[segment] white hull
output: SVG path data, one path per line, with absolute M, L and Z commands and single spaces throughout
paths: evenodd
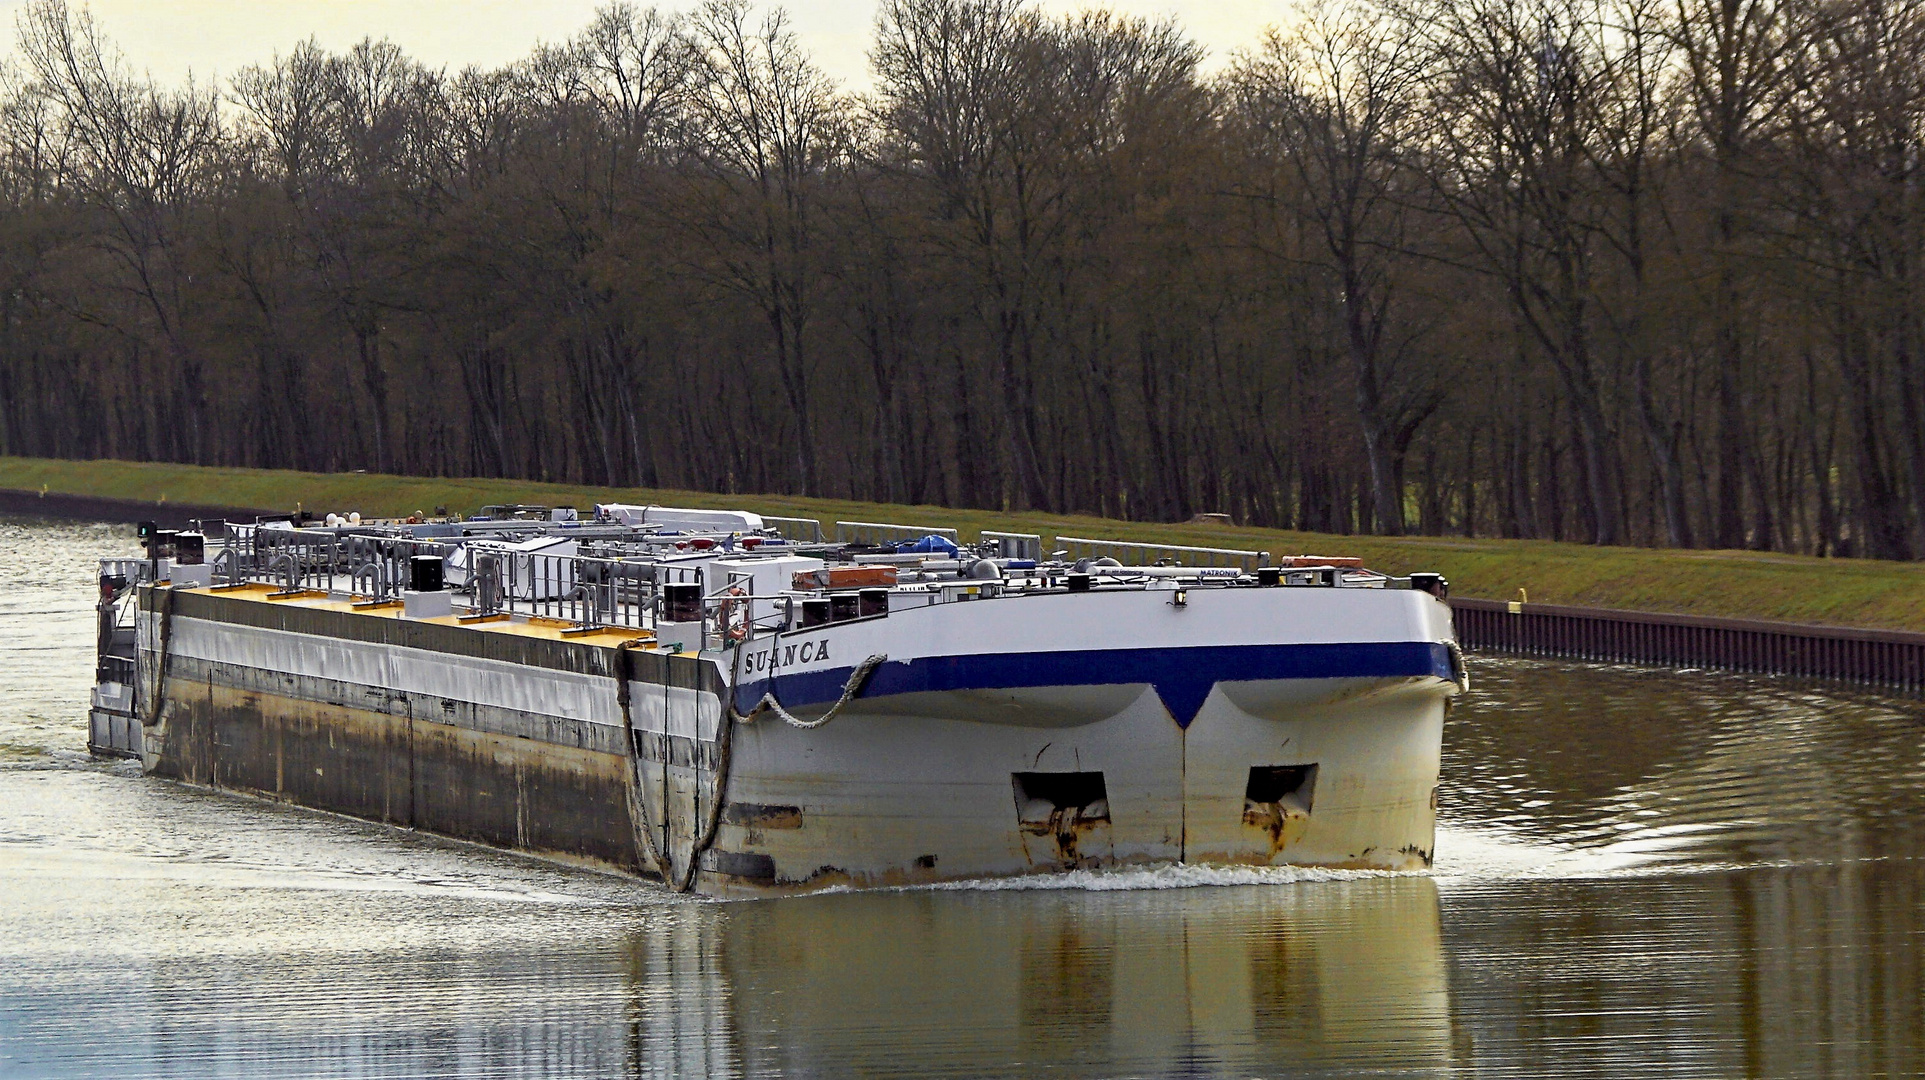
M 1003 876 L 1066 869 L 1170 863 L 1365 867 L 1402 870 L 1427 868 L 1434 847 L 1434 799 L 1447 683 L 1415 680 L 1386 684 L 1361 694 L 1354 682 L 1329 680 L 1321 703 L 1304 702 L 1285 720 L 1260 718 L 1238 708 L 1220 693 L 1211 697 L 1185 731 L 1147 689 L 1111 718 L 1071 727 L 1042 728 L 921 716 L 848 714 L 813 732 L 766 720 L 737 732 L 728 793 L 730 803 L 795 808 L 796 814 L 769 815 L 778 825 L 724 823 L 715 846 L 721 851 L 768 857 L 772 882 L 808 889 L 834 884 L 873 886 L 959 877 Z M 1046 830 L 1022 826 L 1015 773 L 1101 773 L 1108 819 Z M 1252 766 L 1317 765 L 1315 789 L 1308 813 L 1283 815 L 1280 829 L 1264 814 L 1247 814 L 1246 797 Z M 770 881 L 741 883 L 762 892 Z
M 768 716 L 736 729 L 727 800 L 757 810 L 725 817 L 710 861 L 716 890 L 864 886 L 1142 864 L 1289 864 L 1410 870 L 1429 866 L 1434 846 L 1434 801 L 1445 707 L 1458 685 L 1437 673 L 1212 682 L 1195 714 L 1180 718 L 1165 701 L 1190 654 L 1207 667 L 1219 643 L 1358 646 L 1357 664 L 1371 664 L 1370 646 L 1435 641 L 1437 602 L 1416 593 L 1349 594 L 1343 621 L 1323 619 L 1325 596 L 1307 592 L 1213 594 L 1221 610 L 1172 610 L 1167 594 L 1139 593 L 1111 597 L 1116 619 L 1079 628 L 1085 642 L 1118 659 L 1089 668 L 1115 672 L 1116 683 L 979 687 L 886 694 L 892 664 L 915 666 L 918 618 L 960 618 L 959 607 L 987 617 L 1003 604 L 951 605 L 843 627 L 821 636 L 838 670 L 891 644 L 910 658 L 883 664 L 867 688 L 824 727 L 808 731 Z M 1021 774 L 1100 775 L 1104 798 L 1098 813 L 1025 814 Z M 1064 643 L 1052 609 L 1037 603 L 1036 618 L 995 635 L 945 634 L 944 645 L 1002 644 L 1008 651 L 976 653 L 985 671 L 1009 654 L 1017 670 L 1049 640 Z M 1315 776 L 1294 802 L 1251 803 L 1253 769 L 1304 769 Z M 1144 670 L 1139 658 L 1160 643 L 1171 668 Z M 742 709 L 770 684 L 745 678 Z M 826 703 L 794 708 L 796 714 L 820 715 Z M 1181 643 L 1169 640 L 1172 625 L 1187 630 Z M 787 676 L 773 684 L 780 700 Z

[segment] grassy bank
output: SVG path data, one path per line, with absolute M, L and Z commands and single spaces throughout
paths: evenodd
M 436 479 L 360 474 L 323 474 L 104 461 L 82 462 L 0 457 L 0 487 L 125 499 L 291 509 L 298 503 L 316 512 L 357 510 L 367 515 L 397 515 L 443 507 L 469 513 L 485 504 L 518 502 L 585 507 L 599 501 L 651 502 L 704 507 L 737 506 L 790 516 L 955 526 L 968 538 L 979 528 L 1260 550 L 1361 556 L 1374 568 L 1396 573 L 1433 569 L 1447 575 L 1460 595 L 1514 600 L 1522 587 L 1537 602 L 1925 631 L 1925 565 L 1725 551 L 1660 551 L 1536 541 L 1355 537 L 1236 527 L 1132 523 L 1082 517 L 963 510 L 788 497 L 631 489 L 613 490 L 508 480 Z

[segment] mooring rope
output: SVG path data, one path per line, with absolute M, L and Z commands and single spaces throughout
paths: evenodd
M 643 854 L 665 883 L 674 884 L 672 869 L 663 857 L 655 841 L 642 786 L 640 754 L 632 721 L 630 680 L 631 674 L 630 649 L 638 642 L 631 640 L 618 644 L 615 676 L 626 752 L 625 791 L 632 836 L 639 853 Z
M 841 697 L 820 717 L 811 721 L 805 721 L 788 712 L 776 698 L 772 689 L 764 694 L 758 703 L 746 714 L 737 711 L 735 704 L 735 688 L 731 687 L 730 714 L 737 723 L 751 723 L 764 712 L 772 712 L 790 725 L 805 730 L 824 726 L 836 717 L 846 705 L 857 697 L 877 667 L 888 660 L 887 654 L 872 654 L 856 667 L 845 683 Z M 741 643 L 737 644 L 736 675 L 739 683 Z
M 617 645 L 617 692 L 627 753 L 626 790 L 631 829 L 637 840 L 637 846 L 673 892 L 687 892 L 693 887 L 701 856 L 711 848 L 718 832 L 732 771 L 733 722 L 718 725 L 715 766 L 709 807 L 680 874 L 675 871 L 672 859 L 656 844 L 643 789 L 640 757 L 632 721 L 630 697 L 630 650 L 640 639 Z M 839 700 L 816 721 L 801 720 L 783 708 L 771 690 L 746 714 L 738 711 L 735 700 L 745 639 L 736 644 L 733 677 L 726 709 L 729 719 L 737 723 L 751 723 L 764 712 L 771 712 L 797 728 L 810 729 L 821 727 L 836 717 L 861 691 L 876 668 L 887 660 L 887 654 L 871 655 L 853 671 Z M 696 743 L 699 752 L 700 734 L 698 721 Z
M 143 725 L 151 727 L 159 724 L 171 657 L 171 627 L 174 608 L 174 595 L 171 587 L 163 590 L 157 583 L 150 588 L 165 598 L 156 606 L 160 624 L 157 629 L 158 653 L 155 662 L 155 677 L 151 706 Z
M 1452 670 L 1453 679 L 1461 692 L 1468 693 L 1470 689 L 1470 679 L 1467 662 L 1462 648 L 1459 643 L 1454 641 L 1446 643 Z
M 676 892 L 686 892 L 692 887 L 700 857 L 713 845 L 726 799 L 732 764 L 732 723 L 718 723 L 716 760 L 710 805 L 702 830 L 691 847 L 687 864 L 682 877 L 675 885 Z M 698 712 L 695 743 L 697 749 L 696 762 L 699 768 L 700 725 Z M 731 703 L 729 712 L 733 712 L 733 691 L 731 687 Z M 740 649 L 738 644 L 737 659 L 739 664 Z

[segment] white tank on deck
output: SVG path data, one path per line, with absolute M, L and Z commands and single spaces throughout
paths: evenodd
M 634 527 L 651 527 L 668 530 L 712 533 L 755 532 L 764 528 L 763 517 L 753 512 L 726 510 L 709 510 L 613 503 L 596 505 L 596 518 Z

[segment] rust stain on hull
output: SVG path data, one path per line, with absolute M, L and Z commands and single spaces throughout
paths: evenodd
M 1267 850 L 1267 856 L 1260 861 L 1270 862 L 1302 837 L 1309 825 L 1310 817 L 1307 812 L 1295 807 L 1282 806 L 1276 803 L 1261 803 L 1245 808 L 1242 819 L 1244 826 L 1255 831 L 1257 836 L 1252 846 Z

